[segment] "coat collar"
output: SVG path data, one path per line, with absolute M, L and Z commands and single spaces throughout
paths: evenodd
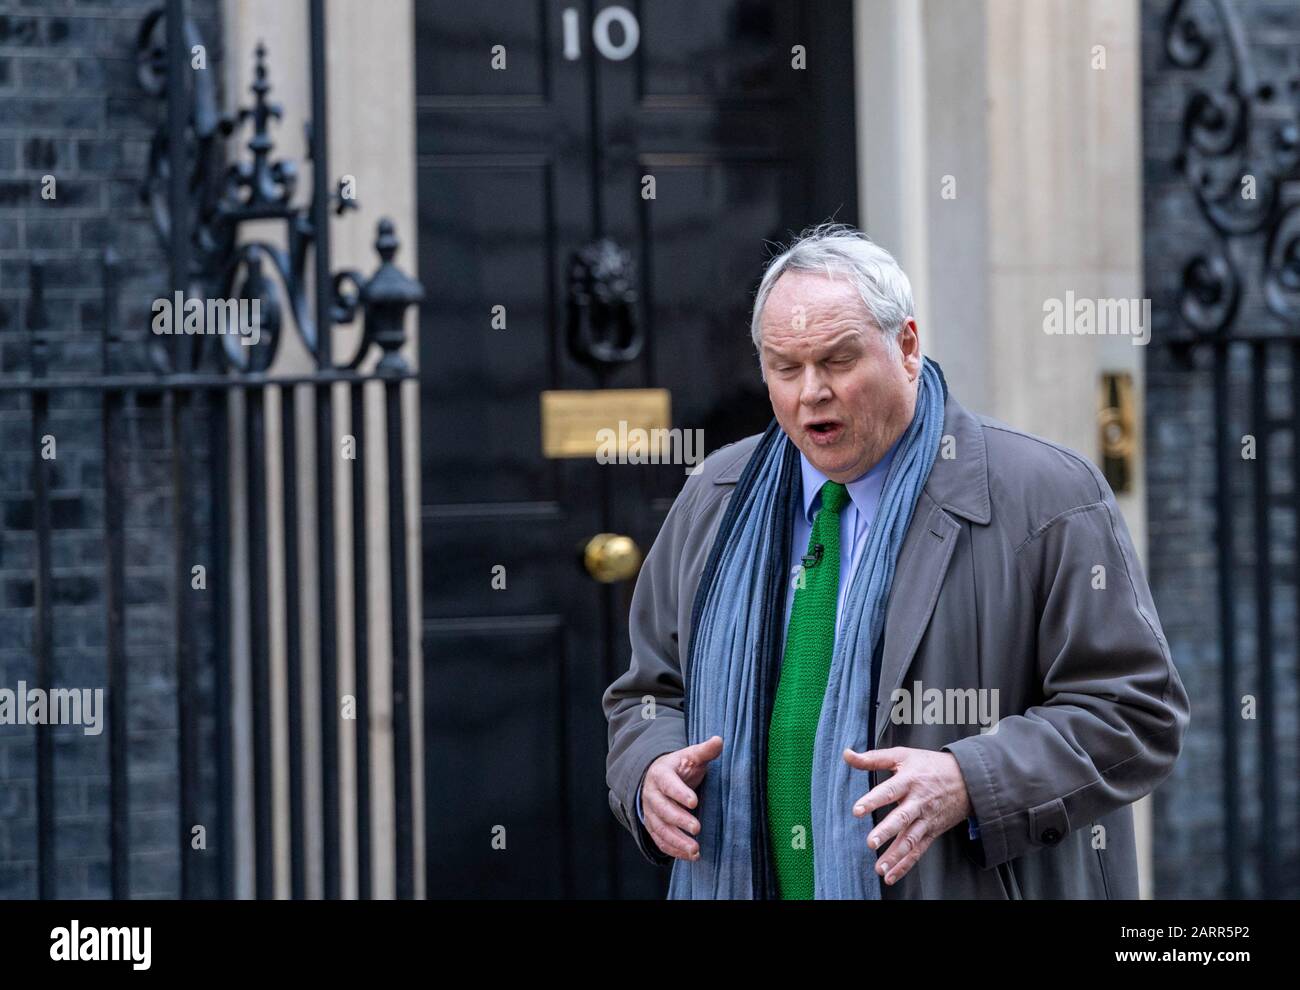
M 977 417 L 959 403 L 949 390 L 944 409 L 943 437 L 924 490 L 941 507 L 978 524 L 988 524 L 991 518 L 991 505 L 988 478 L 987 453 L 983 428 Z
M 943 438 L 924 490 L 941 507 L 978 524 L 987 524 L 992 516 L 988 480 L 987 455 L 983 428 L 978 419 L 955 399 L 949 390 L 944 407 Z M 740 457 L 722 468 L 714 478 L 715 484 L 736 484 L 749 460 L 745 457 Z

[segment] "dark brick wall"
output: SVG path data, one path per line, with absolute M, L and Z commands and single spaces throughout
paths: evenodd
M 32 260 L 45 262 L 50 373 L 98 375 L 103 321 L 101 257 L 110 246 L 123 258 L 118 316 L 125 338 L 118 371 L 141 367 L 150 301 L 166 291 L 167 265 L 139 196 L 151 135 L 163 115 L 163 105 L 138 88 L 134 56 L 137 31 L 149 0 L 0 0 L 0 382 L 15 382 L 30 374 L 28 272 Z M 132 897 L 176 896 L 179 890 L 177 736 L 173 612 L 175 507 L 168 482 L 172 452 L 163 409 L 155 398 L 130 399 L 114 447 L 126 465 L 126 632 L 129 673 L 128 710 Z M 51 462 L 55 686 L 102 688 L 106 685 L 101 410 L 97 393 L 52 397 L 49 432 L 57 438 L 57 458 Z M 29 396 L 0 391 L 0 688 L 34 683 L 32 480 L 33 451 Z M 86 736 L 78 726 L 54 730 L 57 896 L 108 897 L 108 726 L 99 736 Z M 0 726 L 0 897 L 36 896 L 35 737 L 30 727 Z M 199 492 L 180 509 L 195 523 L 194 562 L 212 563 L 201 522 L 206 519 L 208 486 L 202 441 L 193 464 Z M 210 72 L 219 72 L 218 0 L 190 0 L 208 49 Z M 212 677 L 208 644 L 200 642 L 200 699 L 210 705 Z M 217 847 L 210 787 L 203 788 L 210 851 Z M 46 173 L 57 178 L 57 198 L 41 199 L 41 180 Z M 203 743 L 205 781 L 211 782 L 211 746 Z M 204 883 L 216 876 L 204 863 Z
M 1185 106 L 1197 87 L 1221 93 L 1229 71 L 1224 38 L 1209 2 L 1189 4 L 1216 45 L 1216 53 L 1198 70 L 1180 70 L 1166 57 L 1163 25 L 1174 0 L 1145 0 L 1142 6 L 1145 280 L 1153 306 L 1153 342 L 1146 355 L 1150 580 L 1164 628 L 1192 702 L 1191 726 L 1175 773 L 1157 793 L 1154 847 L 1157 897 L 1222 897 L 1227 892 L 1224 851 L 1224 712 L 1221 700 L 1219 589 L 1222 581 L 1237 609 L 1237 697 L 1260 694 L 1255 573 L 1266 552 L 1274 570 L 1275 747 L 1280 821 L 1276 830 L 1262 836 L 1260 795 L 1264 724 L 1241 717 L 1239 704 L 1231 713 L 1240 742 L 1241 879 L 1243 896 L 1258 897 L 1261 842 L 1274 845 L 1279 866 L 1277 880 L 1283 896 L 1300 896 L 1297 844 L 1297 732 L 1295 516 L 1287 507 L 1296 482 L 1292 426 L 1274 432 L 1267 463 L 1274 506 L 1268 547 L 1256 540 L 1253 498 L 1262 463 L 1235 457 L 1229 463 L 1234 562 L 1227 575 L 1217 570 L 1214 443 L 1224 437 L 1239 451 L 1241 436 L 1258 431 L 1250 424 L 1251 377 L 1247 350 L 1235 347 L 1229 359 L 1231 406 L 1227 419 L 1216 417 L 1212 387 L 1215 356 L 1211 350 L 1193 353 L 1189 366 L 1180 364 L 1163 344 L 1180 330 L 1179 287 L 1184 266 L 1196 253 L 1213 248 L 1219 240 L 1178 167 Z M 1300 106 L 1300 89 L 1287 86 L 1300 70 L 1300 5 L 1291 0 L 1235 0 L 1229 6 L 1240 20 L 1258 83 L 1275 85 L 1274 109 L 1283 120 Z M 1262 283 L 1265 233 L 1228 238 L 1228 253 L 1242 276 L 1242 298 L 1231 333 L 1282 332 L 1285 325 L 1264 306 Z M 1268 353 L 1267 401 L 1272 418 L 1295 421 L 1288 375 L 1288 347 L 1276 347 Z M 1300 200 L 1300 176 L 1291 175 L 1282 200 L 1287 206 Z

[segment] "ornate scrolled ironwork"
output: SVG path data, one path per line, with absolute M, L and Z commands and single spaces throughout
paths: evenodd
M 211 200 L 216 171 L 220 164 L 218 137 L 228 132 L 229 124 L 221 119 L 217 107 L 217 98 L 211 75 L 205 72 L 195 72 L 190 75 L 191 84 L 185 98 L 190 106 L 188 142 L 188 189 L 196 203 Z M 145 16 L 137 35 L 137 78 L 145 93 L 165 100 L 167 84 L 167 59 L 164 11 L 158 8 Z M 171 163 L 168 157 L 168 133 L 165 121 L 156 131 L 151 142 L 147 176 L 141 190 L 142 199 L 150 206 L 156 228 L 165 247 L 169 241 L 171 221 L 168 187 L 171 173 Z M 188 20 L 185 26 L 186 43 L 192 49 L 202 46 L 202 39 L 194 23 Z
M 1266 253 L 1264 287 L 1266 302 L 1270 310 L 1284 319 L 1300 325 L 1300 204 L 1292 204 L 1271 231 Z
M 258 302 L 261 308 L 259 339 L 250 345 L 237 336 L 221 337 L 225 361 L 228 367 L 245 372 L 262 372 L 271 368 L 279 351 L 285 312 L 280 298 L 287 295 L 294 324 L 302 332 L 304 327 L 312 327 L 310 309 L 302 283 L 295 282 L 286 252 L 259 240 L 238 245 L 229 265 L 218 297 Z M 277 289 L 266 269 L 268 265 L 282 288 Z
M 1180 301 L 1180 313 L 1187 323 L 1200 332 L 1212 333 L 1229 324 L 1235 315 L 1240 297 L 1240 280 L 1227 254 L 1221 250 L 1197 255 L 1188 262 L 1184 269 L 1182 277 L 1183 290 Z
M 1199 85 L 1188 98 L 1183 113 L 1182 144 L 1177 161 L 1202 213 L 1217 233 L 1221 246 L 1191 258 L 1183 268 L 1179 306 L 1184 321 L 1197 333 L 1225 333 L 1236 313 L 1241 293 L 1241 279 L 1232 260 L 1235 240 L 1263 232 L 1260 264 L 1268 310 L 1293 327 L 1300 318 L 1300 224 L 1296 218 L 1296 205 L 1283 203 L 1283 190 L 1300 163 L 1300 106 L 1282 101 L 1280 93 L 1300 94 L 1300 79 L 1261 80 L 1253 66 L 1238 15 L 1225 0 L 1174 0 L 1164 21 L 1165 52 L 1172 63 L 1182 69 L 1206 72 L 1221 51 L 1228 66 L 1217 86 Z
M 178 351 L 182 370 L 193 370 L 210 351 L 222 367 L 239 372 L 267 372 L 275 362 L 284 330 L 292 326 L 309 353 L 319 357 L 317 315 L 327 316 L 327 325 L 349 324 L 362 312 L 366 326 L 392 318 L 372 316 L 369 308 L 396 296 L 416 302 L 423 296 L 419 285 L 391 264 L 397 241 L 390 221 L 381 221 L 377 245 L 382 262 L 370 280 L 350 269 L 335 273 L 329 314 L 315 314 L 310 301 L 308 265 L 316 238 L 329 233 L 315 230 L 309 205 L 295 205 L 299 174 L 297 162 L 276 158 L 270 124 L 283 118 L 283 108 L 272 100 L 267 47 L 260 43 L 255 47 L 251 103 L 224 117 L 218 114 L 215 90 L 208 72 L 195 72 L 185 97 L 190 106 L 185 146 L 189 196 L 191 242 L 190 292 L 211 299 L 258 300 L 263 318 L 257 343 L 249 345 L 239 335 L 222 336 L 219 348 L 204 348 L 204 338 L 169 352 L 154 340 L 150 355 L 161 370 L 176 370 Z M 170 174 L 169 136 L 165 120 L 153 137 L 147 175 L 141 187 L 142 199 L 151 205 L 157 231 L 166 250 L 171 232 Z M 167 85 L 164 12 L 156 9 L 145 18 L 137 38 L 138 75 L 143 89 L 154 96 L 165 97 Z M 380 366 L 392 370 L 391 326 L 382 335 L 363 329 L 356 352 L 345 361 L 331 360 L 332 368 L 358 368 L 375 344 L 382 352 Z M 286 249 L 262 240 L 240 242 L 240 226 L 253 220 L 284 223 Z M 331 198 L 337 216 L 359 206 L 340 179 Z M 248 130 L 247 155 L 226 163 L 226 140 Z M 203 44 L 196 26 L 187 22 L 184 35 L 191 47 Z M 396 333 L 401 333 L 402 319 L 395 320 Z

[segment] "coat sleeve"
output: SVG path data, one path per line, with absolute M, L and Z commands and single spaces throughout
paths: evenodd
M 958 759 L 981 835 L 969 848 L 978 865 L 988 869 L 1044 846 L 1054 846 L 1066 834 L 1148 794 L 1172 772 L 1189 720 L 1189 699 L 1173 662 L 1127 528 L 1107 485 L 1100 500 L 1059 514 L 1014 551 L 1036 596 L 1037 626 L 1036 676 L 1041 679 L 1041 703 L 999 720 L 993 732 L 966 737 L 942 748 Z
M 679 653 L 678 606 L 681 554 L 688 538 L 694 502 L 704 478 L 692 474 L 672 505 L 637 577 L 629 614 L 631 657 L 629 670 L 613 682 L 603 694 L 602 705 L 608 724 L 607 782 L 610 806 L 617 820 L 631 833 L 644 858 L 657 865 L 669 865 L 674 858 L 661 852 L 637 816 L 637 794 L 647 768 L 658 756 L 686 747 L 687 737 L 684 715 L 684 684 Z

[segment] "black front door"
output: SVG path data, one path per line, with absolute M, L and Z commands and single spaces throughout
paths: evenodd
M 615 463 L 543 455 L 541 391 L 610 389 L 613 410 L 627 389 L 667 389 L 673 428 L 702 431 L 704 453 L 765 427 L 771 416 L 747 330 L 752 295 L 771 242 L 821 219 L 856 223 L 851 4 L 800 0 L 656 0 L 622 6 L 569 0 L 497 0 L 491 4 L 416 3 L 420 277 L 428 292 L 420 329 L 426 840 L 429 896 L 662 897 L 668 873 L 645 864 L 609 812 L 604 781 L 606 734 L 600 695 L 629 662 L 627 623 L 633 578 L 603 584 L 584 567 L 582 551 L 597 533 L 625 535 L 646 552 L 683 481 L 687 465 Z M 573 305 L 574 254 L 588 248 L 614 265 L 576 280 L 587 306 Z

